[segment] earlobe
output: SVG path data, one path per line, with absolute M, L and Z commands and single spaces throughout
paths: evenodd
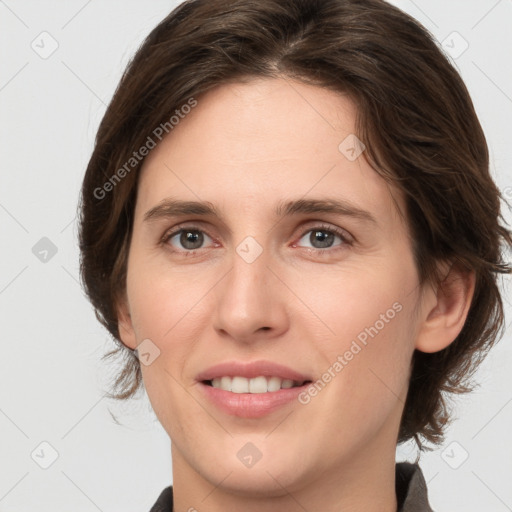
M 124 345 L 133 350 L 136 348 L 137 344 L 131 316 L 126 300 L 122 299 L 117 305 L 118 327 L 120 338 Z
M 438 285 L 436 289 L 429 289 L 425 294 L 425 302 L 426 306 L 416 342 L 415 348 L 420 351 L 428 353 L 438 352 L 451 344 L 457 337 L 465 324 L 474 293 L 475 285 L 475 271 L 458 268 L 452 264 L 444 279 Z

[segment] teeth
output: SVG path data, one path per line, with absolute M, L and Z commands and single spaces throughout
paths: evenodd
M 258 377 L 248 380 L 247 378 L 242 380 L 248 381 L 248 391 L 251 393 L 266 393 L 268 389 L 267 379 L 264 376 Z M 235 377 L 235 379 L 242 379 L 241 377 Z
M 277 377 L 272 377 L 268 379 L 268 391 L 271 392 L 278 391 L 281 387 L 281 379 Z
M 249 379 L 238 376 L 232 377 L 224 376 L 215 378 L 211 382 L 212 386 L 215 388 L 240 394 L 241 393 L 247 393 L 258 394 L 277 391 L 281 389 L 288 389 L 293 387 L 302 385 L 302 382 L 298 382 L 288 379 L 282 379 L 278 377 L 270 377 L 260 376 Z
M 231 391 L 231 378 L 229 377 L 222 377 L 220 380 L 220 385 L 221 389 L 228 390 L 226 391 Z
M 249 391 L 249 380 L 245 378 L 241 377 L 233 377 L 231 380 L 231 392 L 236 393 L 248 393 Z

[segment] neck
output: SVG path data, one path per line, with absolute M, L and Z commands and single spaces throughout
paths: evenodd
M 227 510 L 243 510 L 247 512 L 292 512 L 304 510 L 320 510 L 327 512 L 397 512 L 397 505 L 395 487 L 395 449 L 384 451 L 371 443 L 349 461 L 345 461 L 336 468 L 328 468 L 297 479 L 285 486 L 269 472 L 268 482 L 270 487 L 255 491 L 246 491 L 237 486 L 231 472 L 218 477 L 218 481 L 210 481 L 193 469 L 176 446 L 172 445 L 172 452 L 174 483 L 174 512 L 190 512 L 208 510 L 208 512 L 223 512 Z

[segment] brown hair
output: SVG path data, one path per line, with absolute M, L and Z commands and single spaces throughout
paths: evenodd
M 439 442 L 449 417 L 445 394 L 469 391 L 468 380 L 493 343 L 500 337 L 504 321 L 503 305 L 497 282 L 498 273 L 510 273 L 510 266 L 502 260 L 501 244 L 512 245 L 512 239 L 500 213 L 500 193 L 490 175 L 487 144 L 466 86 L 429 33 L 411 17 L 382 0 L 188 0 L 177 7 L 150 33 L 129 64 L 100 125 L 82 187 L 80 229 L 81 277 L 97 316 L 115 339 L 118 347 L 104 356 L 123 355 L 125 364 L 115 380 L 113 398 L 131 398 L 141 386 L 140 362 L 119 339 L 116 303 L 125 292 L 127 258 L 137 190 L 137 177 L 143 158 L 132 160 L 137 149 L 146 145 L 159 126 L 169 127 L 169 117 L 201 94 L 219 85 L 259 77 L 287 77 L 349 95 L 358 107 L 357 135 L 366 146 L 365 157 L 384 178 L 392 182 L 404 193 L 420 283 L 437 281 L 436 264 L 443 259 L 475 272 L 476 287 L 468 318 L 459 336 L 446 349 L 435 353 L 415 352 L 409 391 L 402 419 L 399 441 L 422 437 L 434 443 Z

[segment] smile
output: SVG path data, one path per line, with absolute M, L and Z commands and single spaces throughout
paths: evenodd
M 224 361 L 200 372 L 195 378 L 204 399 L 208 403 L 220 412 L 241 418 L 260 418 L 288 406 L 299 405 L 298 396 L 312 381 L 312 375 L 272 361 L 259 360 L 250 362 L 244 361 Z

